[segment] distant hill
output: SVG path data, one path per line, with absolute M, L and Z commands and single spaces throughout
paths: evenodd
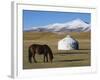
M 29 29 L 23 30 L 26 32 L 30 31 L 37 32 L 87 32 L 91 30 L 91 25 L 86 22 L 85 22 L 80 19 L 76 19 L 71 21 L 70 22 L 60 23 L 49 24 L 49 25 L 37 27 L 33 27 Z

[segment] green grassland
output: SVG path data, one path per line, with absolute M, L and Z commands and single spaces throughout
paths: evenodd
M 73 67 L 86 66 L 90 66 L 91 64 L 90 55 L 91 57 L 90 50 L 91 52 L 90 47 L 91 47 L 90 42 L 91 44 L 90 39 L 90 34 L 91 36 L 90 32 L 77 32 L 61 33 L 57 33 L 41 32 L 23 32 L 23 42 L 24 40 L 23 45 L 23 69 L 29 69 L 44 68 L 51 68 L 66 67 Z M 28 48 L 31 44 L 35 44 L 33 43 L 41 44 L 45 44 L 49 45 L 53 52 L 54 57 L 53 62 L 54 63 L 47 62 L 49 63 L 44 63 L 43 60 L 43 55 L 38 55 L 37 53 L 36 58 L 36 59 L 38 62 L 39 63 L 34 63 L 34 61 L 31 65 L 28 61 Z M 75 38 L 79 43 L 79 50 L 66 50 L 64 51 L 58 50 L 57 44 L 58 46 L 58 41 L 62 39 L 68 35 L 68 34 Z

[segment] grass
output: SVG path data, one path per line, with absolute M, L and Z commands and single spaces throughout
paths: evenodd
M 90 50 L 90 32 L 79 32 L 63 33 L 57 34 L 57 33 L 41 32 L 24 32 L 23 35 L 24 42 L 22 43 L 24 43 L 23 50 L 23 69 L 29 69 L 44 68 L 50 68 L 65 67 L 71 67 L 84 66 L 88 66 L 92 65 L 89 63 L 91 63 L 90 56 L 91 55 Z M 28 61 L 28 49 L 29 45 L 34 44 L 32 43 L 45 44 L 49 45 L 53 52 L 54 57 L 53 62 L 54 63 L 44 63 L 43 60 L 43 56 L 41 55 L 36 55 L 36 60 L 37 58 L 38 63 L 34 63 L 34 61 L 31 65 Z M 57 48 L 58 41 L 64 38 L 67 34 L 68 34 L 75 38 L 79 43 L 79 45 L 80 49 L 78 50 L 73 50 L 59 51 Z

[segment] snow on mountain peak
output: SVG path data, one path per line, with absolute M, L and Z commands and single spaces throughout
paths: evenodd
M 42 27 L 34 27 L 34 28 L 32 28 L 34 32 L 35 29 L 36 31 L 41 31 L 41 30 L 37 30 L 37 29 L 42 29 L 42 31 L 48 31 L 48 32 L 67 32 L 67 31 L 70 32 L 70 31 L 73 31 L 73 32 L 81 32 L 82 31 L 82 32 L 87 32 L 87 31 L 90 31 L 90 24 L 88 24 L 82 20 L 80 19 L 76 19 L 71 21 L 73 21 L 65 22 L 65 23 L 54 23 L 54 24 L 50 24 L 45 26 L 42 26 Z M 44 29 L 44 30 L 43 29 Z

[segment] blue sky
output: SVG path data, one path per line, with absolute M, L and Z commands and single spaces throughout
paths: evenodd
M 24 29 L 30 28 L 31 27 L 35 27 L 44 26 L 49 24 L 58 23 L 62 23 L 74 20 L 78 18 L 88 23 L 91 23 L 91 14 L 89 13 L 82 13 L 68 12 L 61 12 L 47 11 L 41 11 L 27 10 L 23 10 L 23 23 Z

